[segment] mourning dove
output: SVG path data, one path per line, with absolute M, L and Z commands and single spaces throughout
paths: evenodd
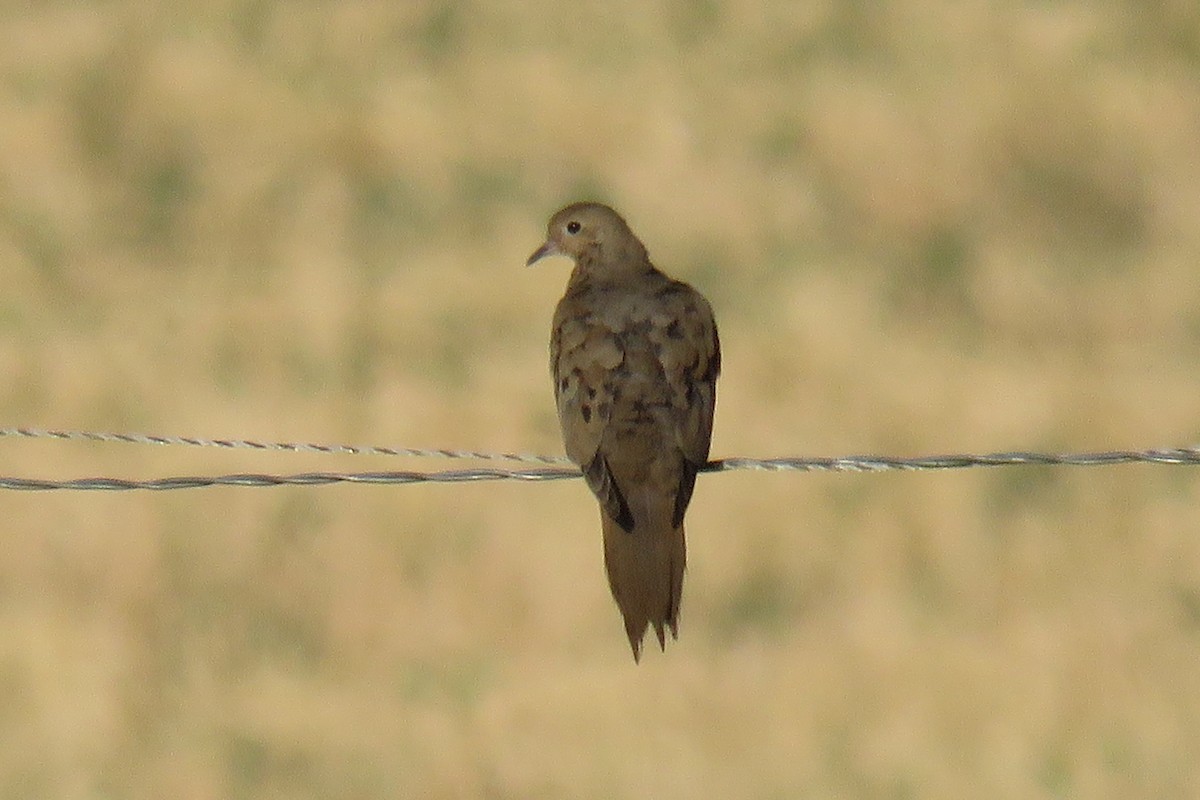
M 606 570 L 612 594 L 622 614 L 635 661 L 639 660 L 645 629 L 651 624 L 664 651 L 666 627 L 676 639 L 685 559 L 684 514 L 692 496 L 696 475 L 708 459 L 720 361 L 719 342 L 711 306 L 699 292 L 655 269 L 644 246 L 614 209 L 595 203 L 576 203 L 557 212 L 549 221 L 547 241 L 528 258 L 528 266 L 550 254 L 571 257 L 575 265 L 554 315 L 550 351 L 558 416 L 567 455 L 580 466 L 600 505 Z

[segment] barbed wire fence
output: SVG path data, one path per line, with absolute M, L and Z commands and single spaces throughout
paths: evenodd
M 289 485 L 455 483 L 502 480 L 537 481 L 579 478 L 581 473 L 566 457 L 535 454 L 337 444 L 266 442 L 237 439 L 214 439 L 146 434 L 58 430 L 24 428 L 0 428 L 0 438 L 17 438 L 304 453 L 362 455 L 504 462 L 535 466 L 516 468 L 485 468 L 433 471 L 311 472 L 288 474 L 239 473 L 213 476 L 180 476 L 141 480 L 101 477 L 53 480 L 0 476 L 0 489 L 31 491 L 72 490 L 118 491 L 137 490 L 167 490 L 221 486 L 258 487 Z M 702 469 L 703 473 L 739 470 L 813 472 L 867 472 L 935 470 L 1026 465 L 1055 466 L 1108 466 L 1120 464 L 1200 465 L 1200 446 L 1178 448 L 1074 453 L 1003 452 L 984 454 L 950 454 L 907 458 L 865 455 L 827 457 L 745 458 L 741 457 L 713 459 Z

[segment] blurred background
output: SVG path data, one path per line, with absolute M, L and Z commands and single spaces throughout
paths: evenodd
M 563 260 L 523 268 L 553 210 L 575 199 L 601 199 L 622 210 L 661 268 L 705 291 L 716 309 L 724 346 L 714 457 L 1113 449 L 1189 445 L 1200 439 L 1200 12 L 1192 2 L 780 2 L 528 3 L 519 11 L 476 2 L 115 2 L 9 4 L 0 18 L 0 424 L 286 440 L 561 453 L 546 360 L 550 315 L 568 274 Z M 689 519 L 690 555 L 679 641 L 633 665 L 602 571 L 597 508 L 582 482 L 0 495 L 0 796 L 5 798 L 1182 797 L 1200 794 L 1200 473 L 1188 467 L 1123 466 L 872 475 L 729 474 L 701 476 Z M 48 478 L 444 468 L 447 463 L 0 439 L 4 475 Z

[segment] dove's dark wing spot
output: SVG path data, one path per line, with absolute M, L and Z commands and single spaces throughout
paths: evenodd
M 633 533 L 635 520 L 605 458 L 599 453 L 586 468 L 584 474 L 589 487 L 600 502 L 605 513 L 628 533 Z
M 682 525 L 685 513 L 693 494 L 698 468 L 689 461 L 685 460 L 682 467 L 679 486 L 676 494 L 672 519 L 673 526 L 678 527 Z

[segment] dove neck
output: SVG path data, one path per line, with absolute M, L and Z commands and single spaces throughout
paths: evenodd
M 612 251 L 608 251 L 597 248 L 582 255 L 578 260 L 572 272 L 569 283 L 573 285 L 594 284 L 621 283 L 656 272 L 654 266 L 650 263 L 647 252 L 639 243 L 635 242 L 634 246 Z

